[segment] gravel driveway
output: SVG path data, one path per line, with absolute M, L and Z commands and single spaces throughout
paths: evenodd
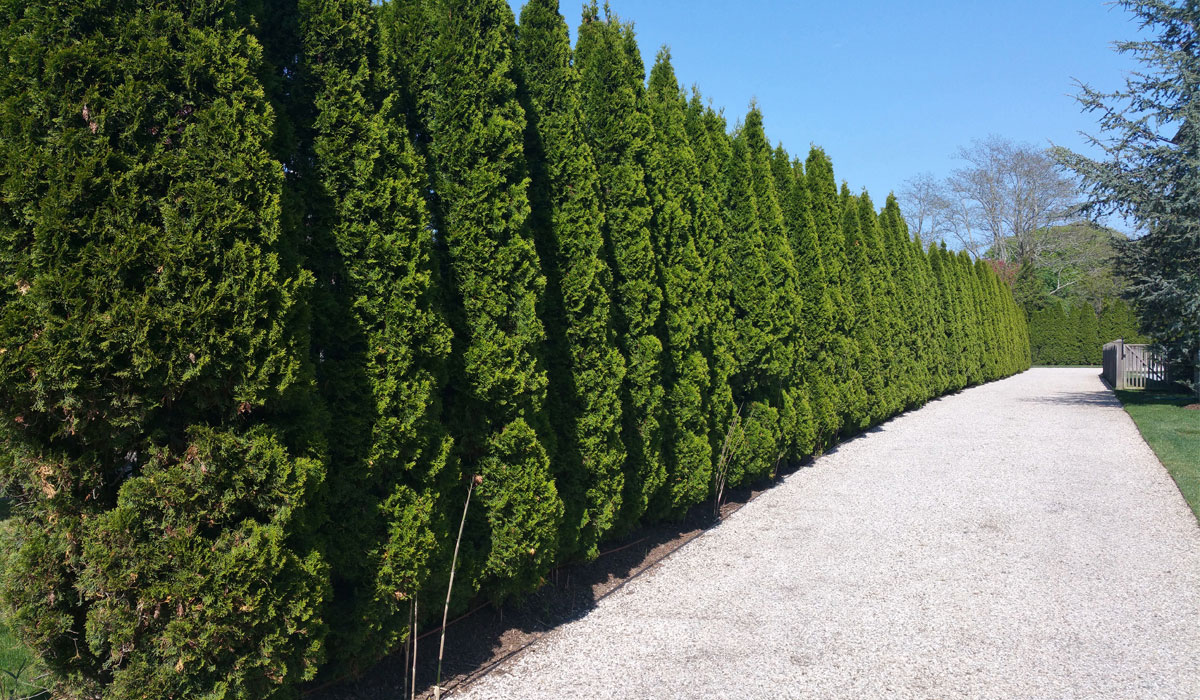
M 528 699 L 535 698 L 1200 698 L 1200 528 L 1168 475 L 1093 369 L 1035 369 L 1005 380 L 961 392 L 894 419 L 799 471 L 599 604 L 589 615 L 557 630 L 455 697 Z

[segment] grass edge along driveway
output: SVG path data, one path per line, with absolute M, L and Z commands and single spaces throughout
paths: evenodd
M 1194 395 L 1148 390 L 1143 391 L 1115 390 L 1116 395 L 1144 438 L 1172 477 L 1186 501 L 1200 523 L 1200 410 L 1184 408 L 1195 400 Z

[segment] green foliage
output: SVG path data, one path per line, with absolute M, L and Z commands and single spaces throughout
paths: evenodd
M 836 390 L 833 384 L 835 361 L 829 341 L 832 333 L 833 309 L 823 263 L 820 243 L 811 205 L 811 197 L 801 162 L 797 159 L 788 166 L 786 152 L 780 147 L 775 153 L 773 165 L 795 263 L 800 300 L 800 316 L 796 332 L 803 343 L 798 357 L 799 369 L 805 385 L 812 417 L 812 437 L 814 447 L 829 444 L 840 428 Z
M 1077 338 L 1076 342 L 1080 364 L 1099 366 L 1102 361 L 1102 344 L 1099 338 L 1098 329 L 1098 323 L 1095 311 L 1089 305 L 1080 305 L 1075 308 L 1073 323 L 1076 330 Z
M 545 282 L 527 222 L 529 203 L 524 147 L 525 115 L 517 99 L 513 70 L 514 16 L 504 1 L 438 0 L 433 6 L 432 61 L 430 124 L 439 231 L 453 286 L 456 349 L 453 427 L 464 469 L 480 468 L 487 484 L 479 494 L 490 532 L 479 542 L 478 556 L 464 561 L 464 571 L 473 571 L 476 584 L 500 595 L 520 591 L 538 583 L 554 559 L 559 525 L 564 509 L 552 477 L 545 440 L 551 438 L 543 410 L 548 377 L 537 361 L 545 333 L 537 311 Z M 521 513 L 520 521 L 503 522 L 504 513 Z M 517 551 L 536 551 L 536 556 L 514 557 Z M 488 474 L 503 475 L 504 480 L 488 483 Z
M 1099 320 L 1099 339 L 1102 344 L 1121 339 L 1128 343 L 1136 344 L 1149 342 L 1148 338 L 1140 334 L 1137 317 L 1130 305 L 1122 299 L 1113 299 L 1105 303 L 1101 309 Z
M 885 264 L 891 276 L 894 305 L 903 311 L 891 323 L 893 369 L 891 373 L 895 405 L 906 408 L 917 404 L 923 388 L 919 380 L 921 374 L 918 315 L 914 312 L 921 302 L 922 292 L 914 266 L 914 246 L 910 243 L 906 225 L 895 197 L 889 194 L 880 218 L 881 249 Z M 967 299 L 955 267 L 951 266 L 949 278 L 950 296 L 959 306 L 954 318 L 963 318 Z M 959 347 L 968 341 L 964 326 L 959 335 Z
M 1116 51 L 1133 56 L 1143 67 L 1126 75 L 1124 88 L 1105 94 L 1084 85 L 1078 99 L 1084 111 L 1099 111 L 1106 138 L 1095 140 L 1105 151 L 1105 160 L 1095 160 L 1060 147 L 1053 150 L 1060 163 L 1078 173 L 1089 195 L 1089 208 L 1102 213 L 1114 211 L 1141 224 L 1145 236 L 1118 244 L 1118 269 L 1130 284 L 1126 297 L 1137 305 L 1143 330 L 1165 348 L 1167 357 L 1185 381 L 1197 383 L 1193 388 L 1200 396 L 1200 172 L 1195 166 L 1200 147 L 1200 104 L 1193 98 L 1200 86 L 1200 55 L 1195 49 L 1200 17 L 1200 4 L 1170 0 L 1123 0 L 1117 4 L 1132 13 L 1143 33 L 1139 40 L 1116 42 Z
M 643 76 L 641 61 L 629 52 L 632 31 L 611 15 L 602 21 L 595 1 L 585 7 L 574 58 L 581 77 L 584 131 L 594 154 L 601 183 L 601 198 L 605 215 L 604 238 L 606 255 L 613 277 L 614 320 L 627 373 L 621 390 L 624 446 L 626 450 L 625 482 L 620 519 L 627 529 L 644 514 L 652 498 L 666 482 L 667 475 L 662 457 L 663 441 L 662 429 L 664 394 L 662 379 L 663 345 L 656 333 L 663 300 L 649 226 L 651 211 L 644 180 L 644 162 L 651 128 L 648 118 L 639 108 Z
M 454 471 L 447 465 L 451 441 L 440 419 L 440 398 L 450 346 L 449 328 L 435 308 L 428 217 L 422 194 L 425 165 L 408 138 L 405 117 L 396 106 L 395 78 L 371 59 L 373 19 L 368 0 L 302 0 L 298 6 L 304 82 L 315 109 L 311 125 L 295 114 L 299 135 L 312 149 L 311 172 L 300 173 L 311 187 L 304 200 L 318 289 L 313 341 L 319 384 L 329 412 L 329 507 L 334 516 L 324 528 L 337 597 L 331 616 L 335 659 L 351 666 L 397 644 L 407 634 L 408 602 L 430 582 L 431 569 L 445 559 L 450 529 L 444 514 L 452 504 L 439 502 L 454 482 Z
M 836 402 L 839 432 L 848 427 L 866 410 L 867 399 L 857 367 L 859 348 L 854 338 L 855 312 L 853 292 L 847 273 L 847 263 L 844 234 L 841 229 L 844 222 L 843 201 L 839 198 L 831 161 L 821 148 L 813 147 L 810 151 L 804 169 L 808 185 L 810 205 L 821 251 L 821 259 L 832 310 L 826 341 L 826 351 L 832 359 L 831 381 Z
M 727 484 L 748 483 L 938 394 L 1018 372 L 1031 361 L 1025 314 L 993 267 L 911 239 L 894 197 L 878 212 L 869 196 L 838 189 L 829 157 L 814 147 L 804 164 L 769 144 L 756 106 L 735 130 L 696 93 L 686 100 L 664 49 L 648 81 L 631 26 L 588 4 L 574 54 L 556 0 L 529 0 L 519 28 L 502 0 L 286 0 L 94 3 L 0 0 L 0 477 L 17 504 L 2 586 L 14 629 L 50 670 L 62 698 L 288 698 L 318 673 L 351 674 L 404 642 L 415 601 L 430 616 L 445 586 L 468 477 L 478 477 L 463 536 L 454 608 L 537 588 L 556 564 L 596 555 L 604 539 L 655 519 L 676 518 L 715 494 L 723 444 L 734 444 Z M 1131 307 L 1115 302 L 1101 308 L 1047 306 L 1033 315 L 1037 353 L 1070 362 L 1113 333 L 1130 337 Z
M 321 663 L 328 575 L 313 532 L 324 468 L 303 324 L 308 276 L 295 267 L 294 241 L 280 234 L 281 167 L 269 154 L 274 119 L 257 76 L 262 51 L 228 3 L 4 3 L 0 8 L 0 153 L 0 268 L 4 287 L 0 324 L 0 387 L 6 491 L 21 503 L 13 553 L 5 577 L 5 596 L 20 634 L 56 674 L 60 693 L 68 697 L 259 698 L 287 695 Z
M 859 395 L 860 401 L 847 407 L 847 419 L 851 428 L 857 431 L 869 426 L 880 410 L 871 406 L 872 399 L 883 399 L 885 374 L 882 370 L 876 316 L 876 302 L 868 249 L 871 231 L 876 225 L 875 210 L 868 196 L 861 200 L 849 194 L 845 185 L 843 189 L 847 196 L 842 219 L 841 234 L 844 240 L 848 289 L 847 303 L 853 305 L 849 335 L 859 352 L 857 369 L 863 385 L 863 392 Z
M 685 126 L 687 103 L 679 88 L 670 60 L 669 50 L 661 49 L 650 75 L 645 105 L 653 128 L 644 175 L 652 211 L 651 228 L 663 290 L 663 310 L 660 335 L 665 348 L 663 378 L 666 393 L 664 421 L 668 510 L 679 515 L 708 495 L 713 456 L 705 400 L 710 392 L 710 373 L 704 345 L 708 330 L 708 309 L 711 286 L 708 269 L 701 256 L 698 226 L 704 205 L 699 172 Z
M 731 242 L 722 209 L 729 187 L 726 164 L 730 156 L 730 143 L 724 119 L 710 107 L 704 105 L 698 91 L 694 90 L 687 109 L 686 126 L 697 164 L 701 196 L 700 205 L 696 211 L 695 239 L 710 280 L 709 295 L 705 302 L 708 333 L 702 341 L 710 370 L 710 392 L 706 399 L 706 412 L 709 417 L 709 436 L 714 468 L 718 467 L 722 449 L 730 435 L 730 427 L 735 424 L 738 407 L 735 403 L 731 381 L 737 367 L 736 352 L 737 343 L 731 302 L 732 278 Z
M 778 459 L 798 459 L 811 452 L 815 438 L 811 410 L 803 378 L 804 338 L 801 330 L 802 300 L 790 235 L 785 222 L 773 167 L 773 152 L 765 135 L 761 110 L 752 106 L 738 135 L 738 139 L 745 139 L 753 194 L 762 238 L 763 251 L 770 287 L 773 318 L 766 329 L 770 339 L 767 373 L 762 385 L 765 400 L 778 411 Z
M 567 510 L 562 534 L 564 551 L 595 556 L 599 539 L 613 526 L 620 509 L 624 482 L 620 390 L 625 372 L 624 360 L 617 346 L 611 311 L 612 277 L 604 257 L 599 179 L 592 153 L 583 136 L 579 77 L 571 61 L 571 49 L 566 22 L 558 12 L 557 0 L 530 0 L 522 10 L 517 43 L 527 100 L 526 150 L 531 169 L 531 221 L 548 285 L 542 316 L 548 331 L 547 353 L 550 383 L 550 405 L 558 440 L 555 476 Z
M 735 454 L 729 482 L 736 485 L 741 475 L 759 476 L 770 472 L 781 455 L 780 436 L 770 429 L 778 420 L 770 400 L 778 397 L 780 380 L 778 363 L 773 362 L 775 317 L 773 303 L 775 297 L 765 240 L 762 232 L 751 164 L 752 154 L 743 131 L 734 139 L 728 163 L 730 182 L 724 207 L 730 242 L 729 253 L 731 276 L 730 301 L 733 311 L 736 343 L 734 347 L 735 371 L 731 379 L 731 389 L 736 403 L 743 408 L 745 430 L 749 447 Z

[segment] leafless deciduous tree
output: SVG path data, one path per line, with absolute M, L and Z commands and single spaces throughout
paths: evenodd
M 902 191 L 911 228 L 931 238 L 956 242 L 977 258 L 987 253 L 992 257 L 1012 262 L 1035 263 L 1053 240 L 1037 234 L 1039 230 L 1068 219 L 1078 198 L 1078 188 L 1075 182 L 1064 175 L 1045 150 L 997 136 L 990 136 L 959 149 L 957 156 L 964 164 L 941 183 L 927 173 L 909 179 Z

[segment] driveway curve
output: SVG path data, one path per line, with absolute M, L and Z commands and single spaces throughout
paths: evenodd
M 1200 528 L 1165 470 L 1093 369 L 1038 369 L 949 396 L 887 422 L 801 470 L 600 603 L 588 616 L 555 630 L 510 662 L 459 693 L 462 698 L 1111 698 L 1200 699 Z

